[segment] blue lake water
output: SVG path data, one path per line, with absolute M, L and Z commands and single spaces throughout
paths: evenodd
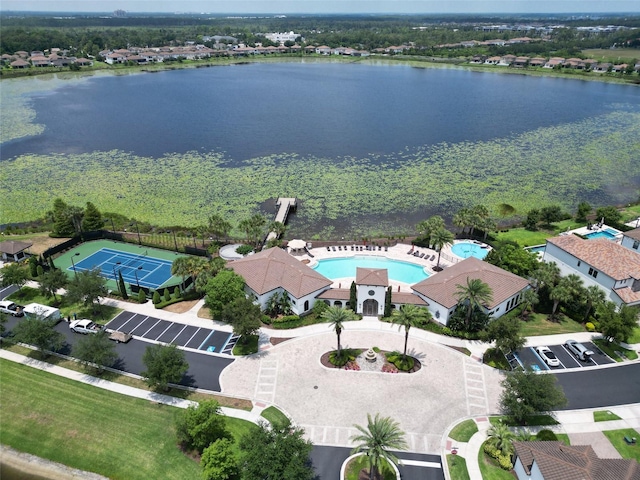
M 230 165 L 250 158 L 288 153 L 327 158 L 354 157 L 376 161 L 375 157 L 425 145 L 486 140 L 505 137 L 542 127 L 565 124 L 619 109 L 640 110 L 639 89 L 628 86 L 566 79 L 480 73 L 459 69 L 424 69 L 405 66 L 329 63 L 273 63 L 192 69 L 119 76 L 101 76 L 69 84 L 51 92 L 31 95 L 31 103 L 36 112 L 36 122 L 46 126 L 43 134 L 6 143 L 2 147 L 2 159 L 28 153 L 42 154 L 121 150 L 155 158 L 171 152 L 202 151 L 224 152 Z

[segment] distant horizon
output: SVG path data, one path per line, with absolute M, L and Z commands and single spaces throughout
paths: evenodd
M 123 10 L 132 14 L 149 14 L 166 13 L 224 15 L 341 15 L 347 14 L 378 15 L 518 15 L 593 15 L 640 14 L 640 2 L 636 0 L 450 0 L 268 0 L 151 0 L 3 0 L 0 4 L 0 12 L 17 12 L 50 14 L 61 13 L 92 14 L 111 13 L 116 10 Z

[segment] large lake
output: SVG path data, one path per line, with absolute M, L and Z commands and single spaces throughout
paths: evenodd
M 94 78 L 31 97 L 37 122 L 46 126 L 43 134 L 2 145 L 2 157 L 6 159 L 25 153 L 45 154 L 121 150 L 144 156 L 159 157 L 168 152 L 207 151 L 225 152 L 230 163 L 273 154 L 291 153 L 329 158 L 351 156 L 359 158 L 374 154 L 388 154 L 419 146 L 503 138 L 542 127 L 566 124 L 621 108 L 640 109 L 640 91 L 630 86 L 545 77 L 481 73 L 458 69 L 426 69 L 403 66 L 322 63 L 300 64 L 293 63 L 252 64 Z
M 583 199 L 595 206 L 626 203 L 637 198 L 640 181 L 640 90 L 634 86 L 560 78 L 478 72 L 456 68 L 422 68 L 373 62 L 293 62 L 248 64 L 117 75 L 61 76 L 2 81 L 2 138 L 16 138 L 1 144 L 4 177 L 0 175 L 0 224 L 30 220 L 44 214 L 59 196 L 78 206 L 92 200 L 102 211 L 115 212 L 161 225 L 199 225 L 214 211 L 236 221 L 259 210 L 271 216 L 277 196 L 296 196 L 302 205 L 290 222 L 290 235 L 317 238 L 412 234 L 416 222 L 436 213 L 448 218 L 461 208 L 483 202 L 495 214 L 503 203 L 513 206 L 520 218 L 532 207 L 557 203 L 570 212 Z

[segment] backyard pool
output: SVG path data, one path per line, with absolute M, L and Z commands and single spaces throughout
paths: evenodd
M 348 257 L 320 260 L 314 268 L 317 272 L 332 280 L 342 278 L 351 277 L 356 278 L 356 268 L 387 269 L 389 279 L 410 284 L 415 284 L 429 277 L 422 266 L 402 261 L 389 259 L 384 257 L 370 256 L 356 256 L 352 257 Z
M 602 238 L 611 239 L 615 238 L 618 232 L 614 230 L 610 229 L 606 229 L 601 231 L 589 233 L 585 235 L 586 238 L 591 239 Z
M 468 258 L 472 256 L 481 260 L 485 258 L 489 252 L 489 248 L 485 245 L 478 244 L 470 242 L 459 242 L 454 244 L 451 248 L 452 253 L 459 257 L 464 258 Z

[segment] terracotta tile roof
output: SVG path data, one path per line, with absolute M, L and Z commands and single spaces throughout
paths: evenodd
M 392 292 L 392 303 L 401 304 L 411 304 L 421 306 L 427 306 L 430 305 L 420 297 L 412 293 L 404 292 Z
M 614 279 L 617 280 L 623 280 L 632 277 L 636 279 L 640 279 L 640 254 L 633 252 L 633 251 L 607 239 L 599 239 L 585 240 L 574 235 L 566 235 L 547 239 L 547 242 L 554 245 Z
M 388 287 L 388 273 L 387 269 L 380 269 L 362 268 L 358 267 L 356 271 L 356 285 L 362 285 L 381 286 Z
M 465 285 L 468 278 L 481 280 L 491 288 L 493 300 L 486 308 L 491 309 L 519 292 L 529 285 L 528 280 L 485 262 L 474 257 L 470 257 L 412 286 L 413 290 L 431 299 L 447 308 L 451 308 L 458 303 L 455 293 L 458 285 Z
M 311 268 L 296 259 L 280 248 L 275 247 L 244 258 L 230 262 L 229 267 L 244 278 L 247 285 L 259 295 L 269 292 L 281 287 L 297 299 L 331 285 L 332 281 L 321 275 Z
M 630 459 L 599 459 L 590 445 L 581 445 L 567 446 L 558 441 L 539 441 L 527 442 L 513 441 L 516 456 L 521 460 L 526 474 L 530 474 L 534 460 L 545 480 L 640 480 L 640 464 Z
M 636 240 L 640 240 L 640 228 L 638 228 L 625 232 L 623 232 L 623 235 Z
M 613 290 L 620 298 L 626 305 L 632 305 L 640 303 L 640 290 L 634 291 L 632 287 L 626 287 L 622 288 L 618 288 Z
M 343 300 L 350 300 L 350 289 L 345 289 L 340 288 L 336 289 L 330 289 L 326 290 L 320 294 L 317 298 L 320 299 Z
M 0 243 L 0 252 L 12 255 L 19 253 L 25 250 L 34 244 L 30 242 L 12 241 L 5 241 Z

